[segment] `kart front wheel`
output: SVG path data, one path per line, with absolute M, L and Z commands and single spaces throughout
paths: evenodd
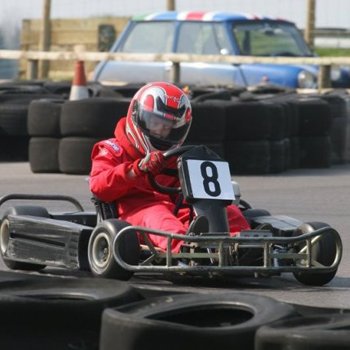
M 339 234 L 334 230 L 330 228 L 330 230 L 323 233 L 319 239 L 313 244 L 311 250 L 312 260 L 324 266 L 331 266 L 335 260 L 338 253 L 338 246 L 337 242 L 341 242 Z M 294 277 L 302 284 L 314 286 L 321 286 L 327 284 L 333 279 L 337 272 L 337 269 L 330 272 L 294 272 Z M 321 222 L 309 222 L 311 223 L 306 223 L 300 226 L 294 235 L 299 235 L 312 232 L 330 226 Z M 305 244 L 298 246 L 298 252 L 305 248 Z
M 133 274 L 133 272 L 125 270 L 115 261 L 113 253 L 113 245 L 114 239 L 120 230 L 131 225 L 123 221 L 115 219 L 108 219 L 110 220 L 105 220 L 98 224 L 91 234 L 88 245 L 88 260 L 91 271 L 94 276 L 106 278 L 113 278 L 121 280 L 127 280 L 131 278 Z M 139 258 L 140 250 L 137 235 L 133 233 L 129 233 L 124 235 L 120 241 L 120 246 L 119 248 L 122 256 L 125 261 L 131 264 L 137 264 Z

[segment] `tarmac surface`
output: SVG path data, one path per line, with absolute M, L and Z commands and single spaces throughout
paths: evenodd
M 335 278 L 328 285 L 321 287 L 310 287 L 302 285 L 289 274 L 265 279 L 243 278 L 232 278 L 221 281 L 188 279 L 182 280 L 165 280 L 159 276 L 134 276 L 129 282 L 135 287 L 149 294 L 161 292 L 166 293 L 190 292 L 203 293 L 224 293 L 228 291 L 239 291 L 267 296 L 286 302 L 298 305 L 343 310 L 350 310 L 350 259 L 349 255 L 350 243 L 350 164 L 344 164 L 325 169 L 297 169 L 274 175 L 255 176 L 233 176 L 240 185 L 242 198 L 249 202 L 254 208 L 261 208 L 269 210 L 273 214 L 279 214 L 291 216 L 304 221 L 320 221 L 328 223 L 340 233 L 343 243 L 343 258 Z M 80 175 L 50 174 L 32 174 L 28 163 L 24 162 L 0 163 L 0 196 L 12 193 L 55 194 L 69 195 L 78 199 L 87 210 L 93 210 L 93 206 L 90 200 L 91 196 L 88 187 L 88 176 Z M 79 277 L 79 273 L 74 274 L 61 269 L 46 269 L 43 273 L 51 275 L 73 275 Z M 53 210 L 70 210 L 65 202 L 43 203 Z M 19 204 L 13 200 L 0 208 L 0 216 L 7 205 Z M 0 269 L 6 270 L 1 260 Z

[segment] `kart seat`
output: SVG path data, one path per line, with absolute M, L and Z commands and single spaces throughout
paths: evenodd
M 118 218 L 116 203 L 112 202 L 105 202 L 101 200 L 94 196 L 91 199 L 95 207 L 97 216 L 97 221 L 101 221 L 113 218 Z

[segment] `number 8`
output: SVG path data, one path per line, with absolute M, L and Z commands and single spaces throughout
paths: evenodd
M 218 172 L 216 166 L 212 163 L 208 161 L 206 161 L 201 164 L 200 168 L 202 177 L 203 177 L 203 184 L 205 192 L 209 195 L 215 197 L 219 196 L 221 194 L 221 190 L 220 185 L 218 181 Z M 213 184 L 214 189 L 213 190 L 210 188 L 210 184 Z M 208 174 L 208 168 L 212 169 L 211 170 L 211 174 Z

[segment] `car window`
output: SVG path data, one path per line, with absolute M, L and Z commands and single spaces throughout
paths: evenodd
M 290 56 L 307 56 L 312 54 L 306 45 L 300 33 L 296 27 L 292 25 L 281 23 L 275 23 L 259 21 L 254 23 L 245 23 L 235 24 L 233 27 L 233 32 L 240 50 L 240 53 L 244 55 L 263 56 L 271 56 L 275 55 Z
M 166 53 L 172 51 L 174 34 L 175 31 L 173 22 L 148 22 L 142 22 L 136 23 L 129 35 L 123 44 L 119 51 L 129 53 Z
M 230 45 L 223 25 L 219 23 L 203 22 L 185 22 L 181 24 L 179 32 L 179 37 L 176 51 L 179 53 L 200 54 L 210 54 L 215 55 L 226 54 L 230 52 Z

